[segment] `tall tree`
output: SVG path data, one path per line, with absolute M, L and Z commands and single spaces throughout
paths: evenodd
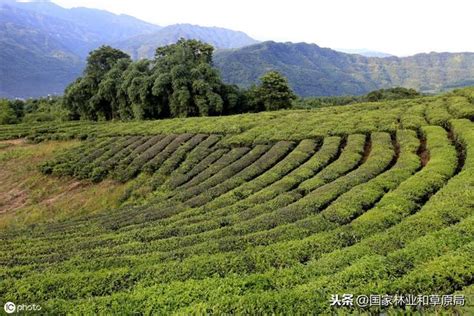
M 153 87 L 153 94 L 161 100 L 169 102 L 170 115 L 180 117 L 203 115 L 216 115 L 224 112 L 224 101 L 221 94 L 224 91 L 222 82 L 217 72 L 212 66 L 212 59 L 213 47 L 209 45 L 196 40 L 187 40 L 181 39 L 175 44 L 156 49 L 154 73 L 156 78 Z
M 91 52 L 87 59 L 87 64 L 83 76 L 78 79 L 66 88 L 63 103 L 65 107 L 71 111 L 73 118 L 79 118 L 96 120 L 99 119 L 111 119 L 113 116 L 111 101 L 111 96 L 108 92 L 106 87 L 102 87 L 102 93 L 99 93 L 99 86 L 110 70 L 121 60 L 125 59 L 124 63 L 131 62 L 130 56 L 121 51 L 108 46 L 102 46 Z
M 277 71 L 270 71 L 263 75 L 260 79 L 261 84 L 257 89 L 257 97 L 262 104 L 265 110 L 274 110 L 283 109 L 291 107 L 292 100 L 296 99 L 296 96 L 290 87 L 286 78 Z
M 155 97 L 151 93 L 150 74 L 151 76 L 151 64 L 149 60 L 141 60 L 131 64 L 123 74 L 119 94 L 123 97 L 119 109 L 120 116 L 123 120 L 153 118 L 155 117 L 154 111 L 157 105 L 154 101 Z
M 111 70 L 118 61 L 122 59 L 127 59 L 131 62 L 130 56 L 120 50 L 111 47 L 106 45 L 104 45 L 91 52 L 87 58 L 87 64 L 85 70 L 85 76 L 88 76 L 96 80 L 97 84 L 100 82 L 107 72 Z
M 107 103 L 106 108 L 106 112 L 110 114 L 105 116 L 109 119 L 119 119 L 119 112 L 121 101 L 121 97 L 125 97 L 120 93 L 122 79 L 125 71 L 130 67 L 131 61 L 126 58 L 122 58 L 116 62 L 114 66 L 105 74 L 99 84 L 98 89 L 97 95 L 99 99 L 104 101 Z M 124 101 L 127 103 L 127 100 Z
M 14 124 L 18 122 L 18 118 L 15 114 L 15 112 L 10 105 L 10 101 L 6 99 L 0 99 L 0 125 L 5 124 Z

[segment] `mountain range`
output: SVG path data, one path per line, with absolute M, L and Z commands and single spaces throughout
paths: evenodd
M 394 55 L 388 53 L 377 51 L 366 49 L 334 49 L 337 51 L 350 54 L 356 54 L 361 55 L 367 57 L 382 57 L 380 58 L 387 57 L 393 57 Z
M 474 53 L 440 53 L 418 54 L 413 56 L 400 58 L 395 56 L 386 58 L 368 57 L 360 55 L 343 53 L 330 49 L 320 47 L 316 44 L 263 42 L 258 44 L 238 49 L 217 52 L 214 59 L 215 64 L 220 70 L 224 81 L 242 86 L 248 86 L 256 82 L 261 75 L 270 70 L 277 70 L 287 77 L 290 84 L 297 94 L 304 96 L 361 95 L 373 90 L 398 86 L 417 89 L 423 92 L 433 93 L 456 87 L 474 85 Z
M 35 97 L 51 94 L 61 94 L 66 86 L 82 73 L 88 52 L 104 44 L 121 49 L 136 59 L 152 57 L 156 47 L 176 42 L 179 38 L 198 39 L 215 46 L 214 63 L 220 71 L 224 81 L 244 87 L 256 83 L 261 75 L 270 70 L 277 70 L 283 73 L 296 93 L 302 96 L 351 95 L 364 94 L 374 89 L 398 86 L 415 88 L 425 92 L 436 92 L 456 87 L 474 84 L 474 53 L 432 53 L 400 58 L 382 53 L 363 50 L 344 50 L 350 54 L 305 43 L 293 43 L 259 42 L 242 32 L 216 27 L 205 27 L 187 24 L 179 24 L 162 27 L 125 15 L 118 15 L 102 10 L 83 8 L 66 9 L 49 1 L 29 2 L 18 2 L 10 0 L 0 0 L 0 97 L 18 98 Z
M 164 27 L 145 22 L 127 15 L 118 15 L 102 10 L 83 8 L 66 9 L 49 1 L 31 2 L 18 2 L 10 0 L 0 0 L 0 97 L 19 98 L 44 96 L 50 94 L 61 94 L 67 85 L 80 75 L 85 65 L 85 60 L 89 52 L 103 44 L 107 44 L 125 51 L 136 58 L 152 57 L 156 48 L 177 41 L 180 37 L 200 39 L 213 45 L 217 48 L 235 48 L 256 43 L 258 42 L 241 32 L 213 27 L 203 27 L 186 24 L 181 24 Z
M 85 64 L 85 60 L 90 50 L 110 41 L 118 41 L 135 35 L 157 31 L 161 27 L 124 15 L 115 15 L 106 11 L 85 8 L 65 9 L 51 2 L 19 2 L 4 0 L 0 2 L 0 97 L 36 97 L 51 94 L 61 94 L 67 84 L 80 75 Z
M 258 42 L 242 32 L 216 27 L 204 27 L 188 24 L 178 24 L 165 27 L 154 33 L 138 35 L 119 42 L 113 43 L 113 46 L 127 52 L 133 59 L 152 58 L 157 47 L 171 44 L 177 42 L 180 38 L 195 39 L 203 41 L 212 45 L 217 49 L 227 49 L 238 48 L 258 43 Z

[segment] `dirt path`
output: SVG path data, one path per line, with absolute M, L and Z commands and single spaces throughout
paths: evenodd
M 26 140 L 25 138 L 22 138 L 18 139 L 6 140 L 0 141 L 0 144 L 8 144 L 16 146 L 17 145 L 21 145 L 26 144 Z

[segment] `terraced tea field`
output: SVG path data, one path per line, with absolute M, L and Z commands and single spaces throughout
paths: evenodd
M 440 96 L 380 103 L 359 104 L 308 111 L 283 111 L 233 116 L 122 123 L 69 122 L 51 126 L 44 124 L 32 125 L 0 126 L 0 139 L 26 138 L 33 143 L 76 140 L 74 144 L 56 152 L 54 157 L 39 162 L 35 168 L 50 178 L 81 181 L 95 187 L 104 181 L 127 185 L 118 206 L 59 218 L 51 217 L 33 224 L 13 225 L 0 231 L 0 297 L 5 301 L 41 304 L 46 313 L 109 314 L 191 314 L 327 314 L 338 311 L 439 312 L 465 314 L 474 313 L 474 89 L 465 89 Z M 420 307 L 383 305 L 343 307 L 331 306 L 331 295 L 465 295 L 465 305 L 439 304 Z

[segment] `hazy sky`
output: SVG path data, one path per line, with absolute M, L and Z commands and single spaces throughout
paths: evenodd
M 79 6 L 104 9 L 116 13 L 124 13 L 163 26 L 176 23 L 190 23 L 205 26 L 218 26 L 243 31 L 257 40 L 267 40 L 315 43 L 323 47 L 340 48 L 365 48 L 400 55 L 408 55 L 420 52 L 441 51 L 457 52 L 466 51 L 474 51 L 473 33 L 474 29 L 474 0 L 468 0 L 333 0 L 320 1 L 316 0 L 241 0 L 237 1 L 213 0 L 169 0 L 165 1 L 139 0 L 53 0 L 53 2 L 67 8 Z

